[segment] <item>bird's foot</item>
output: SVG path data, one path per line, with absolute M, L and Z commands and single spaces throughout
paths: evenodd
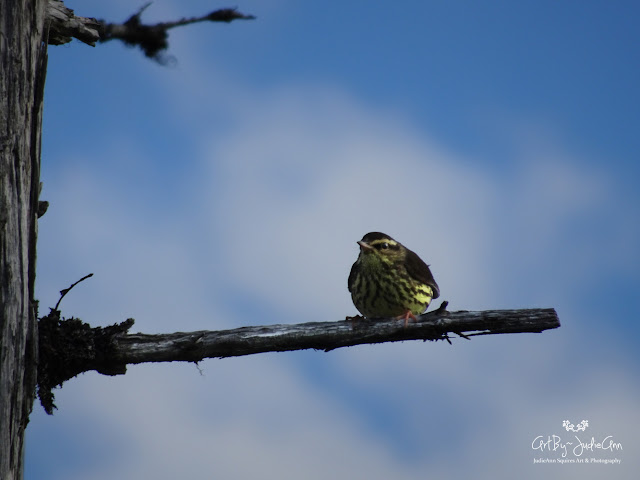
M 410 318 L 413 322 L 417 322 L 417 317 L 409 310 L 408 309 L 405 313 L 397 317 L 395 317 L 399 320 L 404 320 L 404 326 L 405 328 L 409 325 L 408 324 Z

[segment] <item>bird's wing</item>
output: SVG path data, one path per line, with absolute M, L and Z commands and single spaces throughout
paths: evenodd
M 356 276 L 360 268 L 360 266 L 357 261 L 353 263 L 348 279 L 348 289 L 351 293 Z
M 417 254 L 410 250 L 408 250 L 406 260 L 406 267 L 408 274 L 419 281 L 432 287 L 433 291 L 433 299 L 439 298 L 440 293 L 439 288 L 428 266 Z

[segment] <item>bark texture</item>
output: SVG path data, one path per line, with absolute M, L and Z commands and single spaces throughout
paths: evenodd
M 37 306 L 33 298 L 34 293 L 41 129 L 43 92 L 46 67 L 45 16 L 46 0 L 0 0 L 0 480 L 17 480 L 23 477 L 24 436 L 35 394 L 37 359 Z

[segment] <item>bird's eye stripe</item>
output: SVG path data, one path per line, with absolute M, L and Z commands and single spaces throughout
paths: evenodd
M 377 249 L 385 249 L 389 248 L 391 249 L 398 250 L 400 245 L 396 242 L 391 240 L 376 240 L 371 242 L 370 243 L 371 246 Z
M 371 246 L 379 250 L 385 250 L 389 249 L 394 250 L 399 250 L 400 246 L 396 243 L 392 242 L 381 241 L 377 241 L 379 242 L 373 242 L 372 241 Z

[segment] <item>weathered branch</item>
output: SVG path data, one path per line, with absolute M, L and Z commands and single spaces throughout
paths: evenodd
M 342 347 L 358 345 L 409 340 L 445 340 L 447 333 L 473 332 L 470 335 L 498 333 L 538 332 L 559 326 L 559 321 L 554 309 L 536 309 L 532 310 L 502 310 L 469 312 L 463 311 L 425 314 L 415 323 L 404 324 L 394 319 L 386 319 L 371 321 L 361 319 L 333 322 L 323 322 L 245 327 L 231 330 L 165 334 L 161 335 L 133 334 L 124 335 L 117 338 L 113 358 L 114 362 L 124 364 L 171 361 L 199 361 L 205 358 L 220 358 L 268 352 L 313 349 L 328 351 Z
M 63 2 L 58 0 L 49 0 L 47 7 L 47 16 L 46 23 L 49 29 L 48 43 L 52 45 L 61 45 L 69 42 L 75 38 L 91 46 L 95 46 L 95 44 L 100 38 L 99 28 L 101 24 L 97 19 L 77 16 L 75 15 L 73 10 L 65 6 Z
M 75 15 L 73 10 L 68 8 L 59 0 L 49 0 L 47 12 L 47 19 L 49 27 L 49 43 L 55 45 L 67 43 L 74 38 L 94 47 L 97 42 L 104 42 L 117 39 L 130 46 L 139 46 L 146 56 L 160 62 L 164 61 L 161 55 L 168 47 L 168 31 L 173 28 L 206 21 L 217 22 L 229 22 L 240 19 L 245 20 L 255 19 L 254 15 L 246 15 L 239 12 L 234 8 L 223 8 L 199 17 L 185 18 L 176 21 L 159 23 L 154 25 L 146 25 L 142 23 L 141 18 L 142 13 L 151 3 L 145 5 L 123 23 L 111 23 L 93 18 L 81 17 Z
M 555 309 L 492 310 L 448 312 L 444 301 L 443 306 L 437 310 L 418 317 L 418 322 L 407 324 L 394 319 L 364 320 L 359 317 L 335 322 L 317 322 L 245 327 L 229 330 L 163 334 L 126 333 L 133 324 L 131 318 L 119 325 L 103 328 L 93 328 L 76 319 L 60 320 L 57 309 L 40 321 L 40 344 L 54 346 L 55 351 L 41 352 L 40 359 L 42 370 L 39 378 L 50 379 L 47 385 L 40 384 L 39 396 L 46 410 L 43 395 L 51 401 L 48 411 L 53 408 L 51 388 L 84 371 L 92 370 L 111 375 L 125 373 L 127 364 L 178 361 L 198 362 L 206 358 L 222 358 L 260 353 L 312 349 L 327 351 L 348 346 L 410 340 L 450 340 L 448 334 L 454 333 L 464 338 L 476 335 L 508 333 L 539 332 L 561 326 Z

